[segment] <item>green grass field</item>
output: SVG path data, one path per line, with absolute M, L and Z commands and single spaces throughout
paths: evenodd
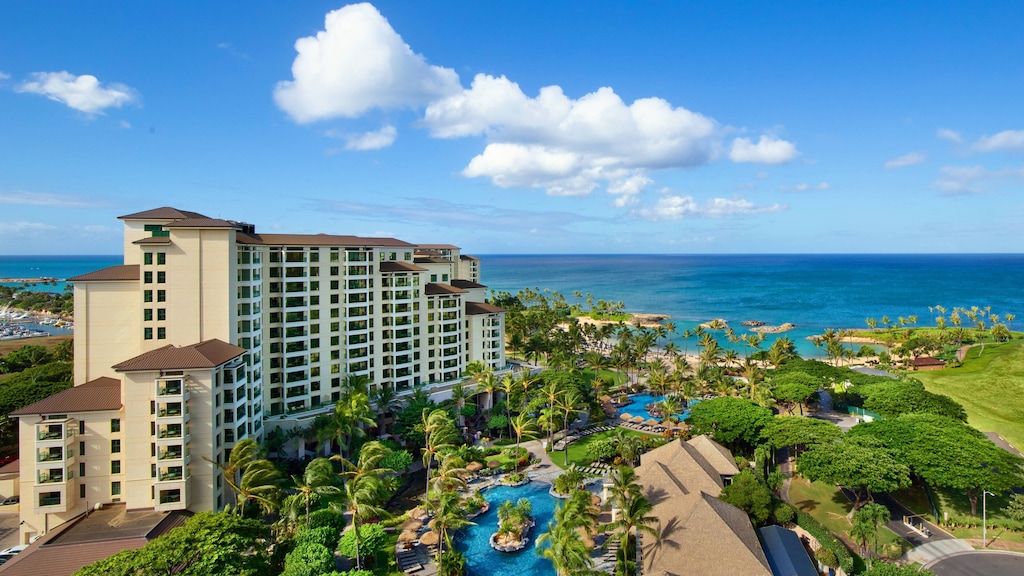
M 849 540 L 848 532 L 852 525 L 851 521 L 847 517 L 852 508 L 852 503 L 841 493 L 837 487 L 820 482 L 810 482 L 801 477 L 794 477 L 790 485 L 789 494 L 790 503 L 797 508 L 809 514 L 834 533 L 839 535 Z M 899 543 L 906 548 L 910 546 L 902 538 L 887 528 L 883 527 L 879 530 L 878 545 L 881 547 L 891 542 Z M 869 546 L 874 547 L 873 541 Z
M 584 466 L 591 464 L 594 461 L 586 456 L 586 446 L 593 442 L 614 436 L 617 431 L 614 430 L 594 434 L 581 439 L 574 442 L 567 447 L 569 464 L 576 464 Z M 565 451 L 551 451 L 549 455 L 552 461 L 557 465 L 564 468 Z M 630 430 L 625 430 L 626 434 L 630 436 L 649 436 L 638 432 Z
M 1013 341 L 1005 344 L 987 344 L 982 352 L 980 347 L 970 348 L 962 367 L 935 371 L 916 372 L 911 375 L 922 381 L 929 391 L 947 395 L 963 405 L 968 415 L 969 424 L 982 431 L 998 433 L 1019 450 L 1024 451 L 1024 421 L 1020 418 L 1024 411 L 1024 341 Z

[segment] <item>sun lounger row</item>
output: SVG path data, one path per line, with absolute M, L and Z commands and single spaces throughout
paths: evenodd
M 664 431 L 666 427 L 659 425 L 652 426 L 643 424 L 628 422 L 620 422 L 619 426 L 639 431 L 650 433 L 660 433 Z
M 620 547 L 620 542 L 616 537 L 608 541 L 606 550 L 602 557 L 602 560 L 608 562 L 615 562 L 617 553 Z
M 560 440 L 554 444 L 553 449 L 557 451 L 564 450 L 567 445 L 579 439 L 595 433 L 613 430 L 615 427 L 602 425 L 603 426 L 596 426 L 585 429 L 582 429 L 573 434 L 571 434 Z
M 418 554 L 413 551 L 405 551 L 397 553 L 397 563 L 400 570 L 405 573 L 410 574 L 422 570 L 423 566 L 420 562 Z
M 586 475 L 595 476 L 605 476 L 610 470 L 610 466 L 600 463 L 593 463 L 586 467 L 573 464 L 570 465 L 570 470 L 579 471 Z

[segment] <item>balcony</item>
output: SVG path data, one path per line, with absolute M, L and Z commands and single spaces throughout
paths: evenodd
M 179 444 L 177 449 L 158 450 L 158 460 L 162 461 L 183 460 L 190 461 L 190 454 L 188 449 L 181 449 Z
M 189 487 L 189 476 L 186 474 L 184 478 L 174 481 L 158 482 L 156 500 L 154 504 L 154 510 L 159 511 L 184 510 L 187 507 Z
M 180 466 L 174 466 L 170 467 L 162 467 L 158 472 L 158 482 L 175 482 L 180 481 L 190 476 L 187 471 L 187 470 Z
M 37 453 L 37 462 L 55 462 L 64 460 L 64 453 L 63 449 L 58 447 L 59 448 L 52 448 L 40 450 Z
M 73 476 L 69 473 L 65 474 L 64 468 L 51 468 L 37 471 L 37 484 L 42 484 L 63 483 Z
M 55 423 L 51 421 L 36 425 L 36 438 L 38 442 L 42 442 L 51 446 L 64 444 L 68 446 L 75 433 L 74 421 L 69 419 Z

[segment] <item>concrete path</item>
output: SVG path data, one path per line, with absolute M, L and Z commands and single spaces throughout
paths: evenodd
M 958 553 L 974 551 L 969 544 L 962 540 L 952 538 L 927 543 L 916 547 L 907 552 L 904 557 L 907 561 L 919 563 L 925 565 L 936 560 L 950 556 Z

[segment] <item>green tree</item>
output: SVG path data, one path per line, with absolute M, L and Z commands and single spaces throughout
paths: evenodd
M 437 455 L 441 452 L 454 446 L 457 440 L 458 436 L 454 423 L 447 411 L 440 409 L 423 408 L 420 430 L 424 435 L 423 464 L 426 470 L 426 485 L 425 489 L 429 494 L 432 464 Z
M 338 542 L 337 551 L 344 556 L 354 560 L 375 555 L 378 551 L 385 547 L 388 537 L 383 526 L 379 523 L 360 524 L 357 534 L 356 529 L 351 529 L 344 532 Z
M 828 421 L 797 416 L 776 416 L 767 423 L 762 432 L 764 438 L 776 449 L 793 446 L 796 456 L 799 448 L 818 445 L 835 441 L 842 436 L 842 430 L 834 424 Z
M 1018 521 L 1024 521 L 1024 494 L 1015 494 L 1011 495 L 1007 504 L 1004 508 L 1004 512 L 1012 519 Z
M 755 525 L 764 525 L 771 513 L 772 495 L 768 488 L 761 484 L 750 470 L 744 470 L 733 477 L 732 483 L 724 488 L 719 497 L 723 501 L 733 505 L 743 510 L 748 514 Z
M 516 452 L 519 453 L 520 444 L 523 438 L 531 439 L 535 438 L 538 430 L 535 420 L 528 414 L 524 412 L 516 416 L 511 423 L 516 440 Z M 518 473 L 518 460 L 517 458 L 515 468 Z
M 296 546 L 285 558 L 284 570 L 281 576 L 320 576 L 334 569 L 335 565 L 333 552 L 322 544 L 310 542 Z
M 226 513 L 200 512 L 188 519 L 183 526 L 175 528 L 138 549 L 125 551 L 84 567 L 76 572 L 76 576 L 167 576 L 172 574 L 183 576 L 267 576 L 271 575 L 268 551 L 270 544 L 269 528 L 261 521 Z
M 816 392 L 819 380 L 803 372 L 788 372 L 775 377 L 771 383 L 771 394 L 775 399 L 789 407 L 788 411 L 792 414 L 792 406 L 797 405 L 800 409 L 800 414 L 803 415 L 803 406 L 809 397 Z
M 737 447 L 752 447 L 758 443 L 762 430 L 772 419 L 771 411 L 745 399 L 730 397 L 721 397 L 701 402 L 692 407 L 687 421 L 691 426 L 691 432 L 695 435 L 707 434 L 720 443 Z
M 865 397 L 864 408 L 874 411 L 885 417 L 893 418 L 910 413 L 928 413 L 949 417 L 966 423 L 967 417 L 963 406 L 947 396 L 928 392 L 920 381 L 908 378 L 900 381 L 891 381 L 858 388 L 857 392 Z
M 325 458 L 317 458 L 308 463 L 302 476 L 292 476 L 294 488 L 297 492 L 291 500 L 292 505 L 288 515 L 293 518 L 297 516 L 295 508 L 301 505 L 305 513 L 305 524 L 309 524 L 311 506 L 321 499 L 334 497 L 340 494 L 341 490 L 336 484 L 337 477 L 330 461 Z
M 641 494 L 630 494 L 623 499 L 616 501 L 619 511 L 616 519 L 605 527 L 618 533 L 621 544 L 617 557 L 616 574 L 633 574 L 636 570 L 633 560 L 636 556 L 636 533 L 643 531 L 654 539 L 659 539 L 659 533 L 655 527 L 658 523 L 658 517 L 651 515 L 654 506 Z
M 934 572 L 930 570 L 922 568 L 915 564 L 902 565 L 898 565 L 885 562 L 876 562 L 868 569 L 860 573 L 860 576 L 935 576 Z
M 889 450 L 857 441 L 853 438 L 845 437 L 839 441 L 818 445 L 801 455 L 798 460 L 799 471 L 810 480 L 845 486 L 851 489 L 855 495 L 854 510 L 858 509 L 865 503 L 873 499 L 872 492 L 890 492 L 910 485 L 909 468 L 904 464 Z
M 891 518 L 890 511 L 883 505 L 871 502 L 866 504 L 854 513 L 853 521 L 855 525 L 863 523 L 871 526 L 875 545 L 874 547 L 876 554 L 878 550 L 878 532 L 879 528 L 889 522 Z

